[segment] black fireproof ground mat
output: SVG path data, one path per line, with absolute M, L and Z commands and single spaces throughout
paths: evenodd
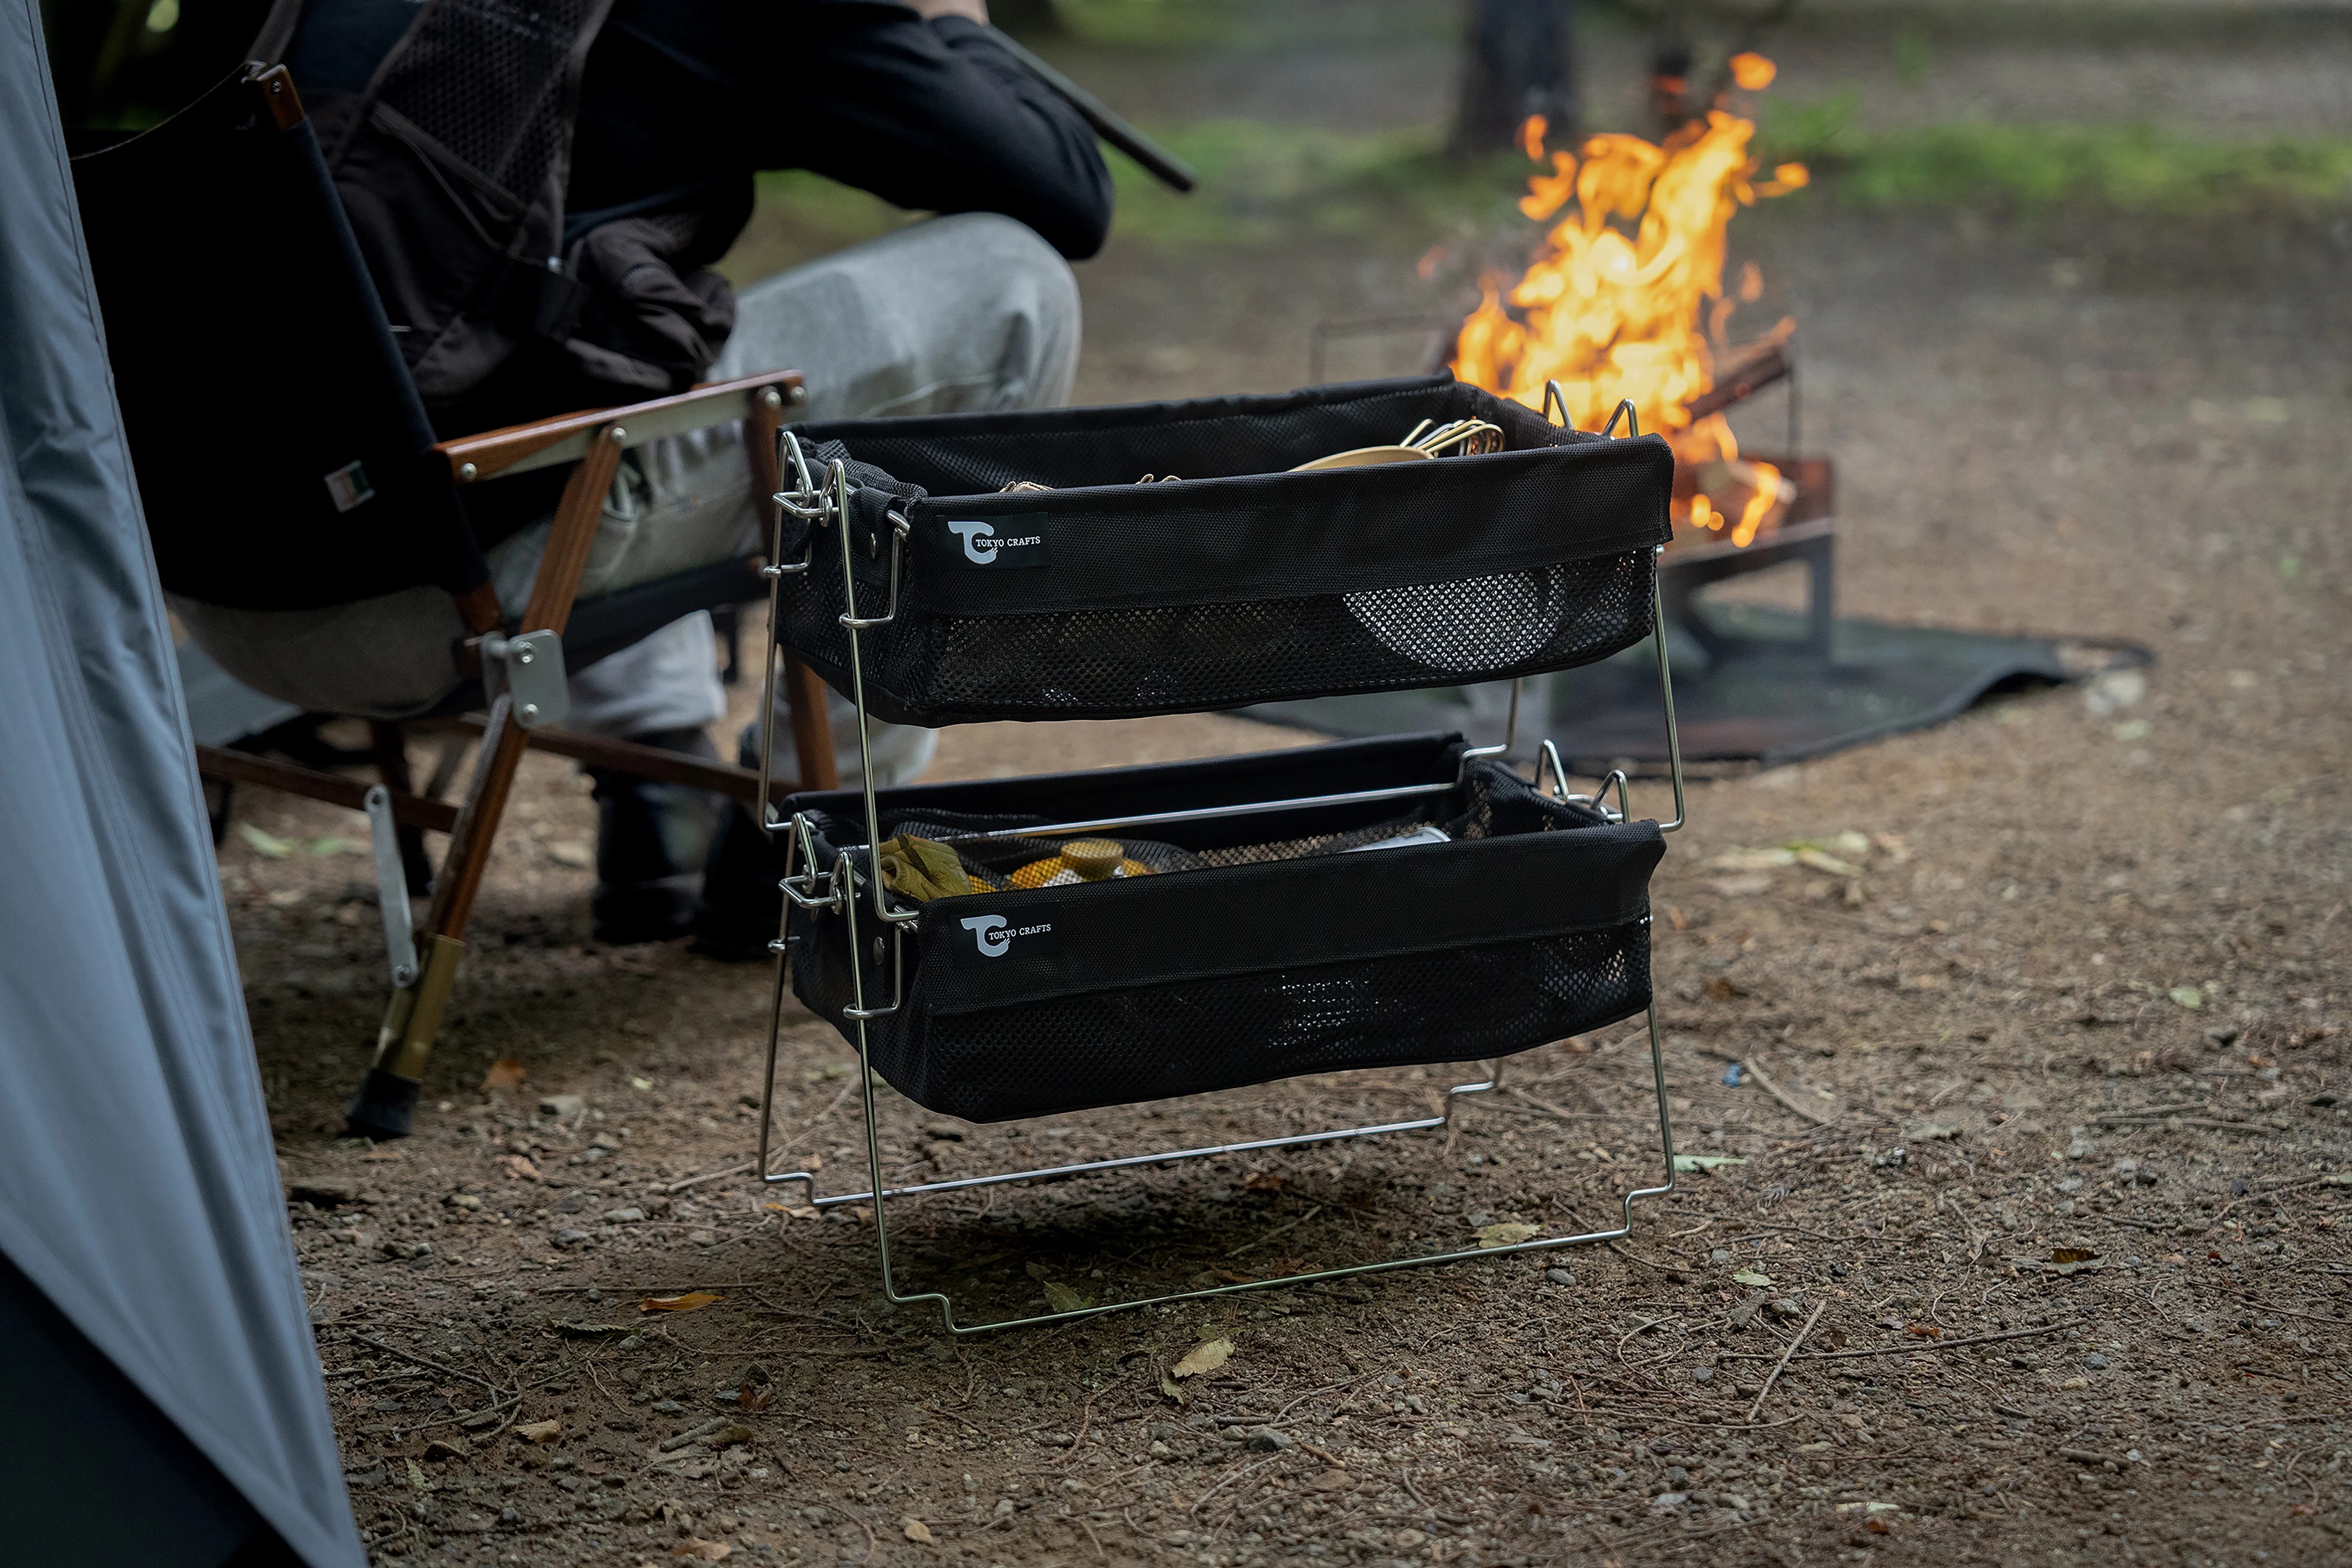
M 1774 608 L 1699 601 L 1712 651 L 1686 633 L 1670 633 L 1677 714 L 1685 764 L 1781 764 L 1947 721 L 1990 695 L 2078 681 L 2108 668 L 2147 663 L 2151 655 L 2139 647 L 2058 637 L 2012 637 L 1853 619 L 1837 620 L 1828 658 L 1803 646 L 1803 616 Z M 1517 750 L 1528 754 L 1548 736 L 1579 774 L 1622 767 L 1643 774 L 1664 771 L 1666 754 L 1653 648 L 1647 641 L 1599 665 L 1527 681 Z M 1484 744 L 1503 739 L 1508 684 L 1498 684 L 1267 704 L 1243 710 L 1243 715 L 1340 737 L 1451 729 Z

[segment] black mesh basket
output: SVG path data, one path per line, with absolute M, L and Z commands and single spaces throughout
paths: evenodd
M 885 720 L 927 724 L 999 719 L 1105 719 L 1223 708 L 1287 699 L 1474 683 L 1572 668 L 1637 643 L 1651 631 L 1653 551 L 1667 540 L 1672 454 L 1659 438 L 1612 439 L 1556 428 L 1526 407 L 1440 376 L 1188 402 L 866 421 L 801 427 L 796 438 L 850 463 L 855 486 L 847 526 L 793 524 L 782 553 L 810 567 L 784 583 L 775 627 L 780 640 L 843 692 L 850 691 L 842 551 L 846 547 L 861 619 L 889 618 L 860 637 L 867 710 Z M 1502 450 L 1297 474 L 1297 464 L 1353 448 L 1400 443 L 1417 424 L 1474 418 L 1500 426 Z
M 1354 742 L 1196 763 L 880 791 L 877 802 L 885 840 L 908 833 L 953 848 L 975 893 L 893 902 L 920 913 L 895 935 L 874 912 L 862 796 L 849 791 L 799 795 L 787 805 L 811 826 L 819 883 L 845 850 L 857 874 L 855 924 L 839 908 L 793 908 L 788 930 L 794 994 L 855 1043 L 853 961 L 861 960 L 865 1007 L 892 1010 L 867 1022 L 869 1063 L 902 1093 L 932 1110 L 985 1122 L 1215 1090 L 1336 1069 L 1490 1059 L 1638 1015 L 1650 1003 L 1647 883 L 1664 847 L 1656 823 L 1610 823 L 1593 810 L 1551 798 L 1447 734 Z M 1071 840 L 1021 829 L 1139 816 L 1159 820 L 1093 831 L 1123 846 L 1124 875 L 1026 887 Z M 1210 809 L 1344 795 L 1357 798 L 1242 813 Z

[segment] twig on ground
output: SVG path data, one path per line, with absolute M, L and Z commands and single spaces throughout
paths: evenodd
M 1529 1093 L 1525 1089 L 1515 1085 L 1505 1085 L 1505 1092 L 1551 1116 L 1563 1120 L 1612 1120 L 1609 1113 L 1599 1111 L 1576 1112 Z
M 2112 1463 L 2120 1468 L 2126 1461 L 2096 1451 L 2069 1447 L 2061 1447 L 2053 1450 L 2058 1458 L 2094 1467 L 2102 1467 Z
M 1255 1240 L 1225 1255 L 1228 1261 L 1263 1246 L 1275 1237 L 1310 1220 L 1321 1212 L 1325 1205 L 1317 1205 L 1298 1218 L 1280 1226 L 1260 1237 Z
M 665 1190 L 670 1193 L 676 1193 L 701 1184 L 749 1172 L 755 1168 L 757 1162 L 744 1162 L 735 1165 L 693 1176 L 668 1184 Z
M 1061 1458 L 1048 1465 L 1047 1469 L 1059 1468 L 1076 1458 L 1090 1429 L 1092 1406 L 1101 1391 L 1097 1390 L 1089 1394 L 1083 1406 L 1081 1426 L 1070 1447 Z
M 1282 1455 L 1278 1454 L 1256 1465 L 1237 1470 L 1220 1480 L 1202 1492 L 1187 1509 L 1188 1515 L 1197 1512 L 1202 1504 L 1222 1489 L 1236 1480 L 1259 1473 L 1279 1461 Z
M 1641 1257 L 1628 1250 L 1615 1239 L 1607 1243 L 1610 1249 L 1629 1259 L 1660 1273 L 1677 1273 L 1683 1271 L 1679 1265 L 1661 1264 Z
M 669 1295 L 701 1289 L 716 1290 L 751 1289 L 763 1282 L 740 1280 L 730 1282 L 670 1282 L 643 1285 L 614 1285 L 593 1283 L 534 1287 L 537 1294 L 580 1294 L 599 1292 L 623 1296 Z
M 1794 1359 L 1848 1359 L 1946 1350 L 2041 1335 L 2075 1326 L 2079 1319 L 2040 1327 L 1955 1340 L 1919 1339 L 1911 1343 L 1859 1350 L 1813 1352 Z M 1726 1359 L 1766 1359 L 1770 1352 L 1721 1352 Z
M 1429 1515 L 1458 1527 L 1469 1525 L 1474 1521 L 1464 1517 L 1447 1512 L 1435 1507 L 1417 1489 L 1409 1471 L 1400 1471 L 1400 1477 L 1408 1491 Z
M 2281 1124 L 2270 1121 L 2230 1121 L 2210 1118 L 2180 1118 L 2151 1116 L 2145 1113 L 2119 1116 L 2103 1116 L 2096 1119 L 2097 1124 L 2104 1127 L 2129 1127 L 2168 1124 L 2177 1120 L 2180 1126 L 2251 1132 L 2267 1132 L 2284 1130 Z
M 490 1390 L 495 1396 L 504 1392 L 489 1380 L 445 1365 L 368 1335 L 359 1334 L 352 1337 L 361 1342 L 425 1367 L 474 1383 Z
M 1740 1064 L 1748 1074 L 1778 1102 L 1801 1118 L 1821 1126 L 1832 1125 L 1836 1118 L 1822 1115 L 1801 1103 L 1772 1079 L 1751 1055 L 1740 1058 Z
M 1771 1371 L 1747 1413 L 1746 1419 L 1749 1424 L 1754 1422 L 1762 1405 L 1797 1347 L 1806 1337 L 1829 1303 L 1826 1297 L 1818 1302 L 1796 1335 L 1784 1349 L 1779 1361 Z

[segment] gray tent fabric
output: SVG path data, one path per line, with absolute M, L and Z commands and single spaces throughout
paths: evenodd
M 173 652 L 118 415 L 34 0 L 0 0 L 0 795 L 7 814 L 0 833 L 0 1250 L 159 1408 L 311 1568 L 358 1568 L 366 1562 L 352 1520 L 294 1256 L 186 724 Z

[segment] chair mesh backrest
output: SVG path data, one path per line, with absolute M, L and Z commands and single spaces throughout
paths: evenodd
M 500 188 L 526 197 L 540 187 L 565 156 L 569 127 L 565 68 L 586 21 L 610 5 L 608 0 L 445 0 L 426 9 L 378 86 L 378 101 L 394 108 Z
M 435 437 L 367 273 L 309 121 L 281 131 L 264 107 L 263 89 L 239 73 L 162 126 L 75 157 L 73 170 L 120 401 L 162 580 L 168 591 L 200 602 L 254 609 L 299 609 L 342 604 L 428 584 L 461 592 L 488 577 L 448 479 L 430 450 Z

